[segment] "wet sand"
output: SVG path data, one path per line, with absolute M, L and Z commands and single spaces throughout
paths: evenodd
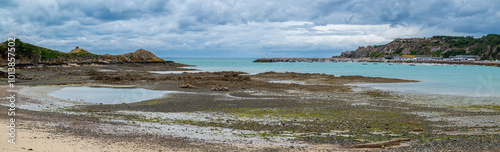
M 172 64 L 166 65 L 132 65 L 111 65 L 64 67 L 36 67 L 19 69 L 19 84 L 20 114 L 20 142 L 35 142 L 41 144 L 32 149 L 44 149 L 43 144 L 79 145 L 75 151 L 121 151 L 134 149 L 138 151 L 255 151 L 304 151 L 381 150 L 379 149 L 354 149 L 349 147 L 359 144 L 389 140 L 395 138 L 411 138 L 399 145 L 383 148 L 396 151 L 406 150 L 421 151 L 449 150 L 468 151 L 499 150 L 500 130 L 499 126 L 500 106 L 492 104 L 465 104 L 461 102 L 452 102 L 459 97 L 448 96 L 443 98 L 430 95 L 395 92 L 349 85 L 355 83 L 382 83 L 415 82 L 408 80 L 354 76 L 337 76 L 320 74 L 278 73 L 272 72 L 250 75 L 240 72 L 176 72 L 165 74 L 150 71 L 186 71 L 181 65 Z M 165 97 L 135 103 L 121 104 L 89 104 L 51 97 L 46 93 L 68 87 L 74 86 L 133 87 L 155 90 L 177 91 Z M 45 136 L 49 134 L 58 135 L 58 139 L 31 140 L 30 136 Z M 30 146 L 7 146 L 11 150 L 24 150 Z M 1 91 L 5 97 L 6 79 L 2 77 Z M 1 100 L 2 109 L 7 109 L 5 100 Z M 442 104 L 431 104 L 437 97 Z M 6 115 L 1 117 L 3 126 L 7 119 Z M 467 100 L 483 100 L 479 98 L 470 98 Z

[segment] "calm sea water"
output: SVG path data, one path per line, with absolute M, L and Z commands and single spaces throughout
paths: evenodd
M 384 89 L 423 93 L 444 94 L 454 95 L 473 96 L 500 97 L 500 67 L 459 65 L 451 66 L 421 65 L 412 66 L 403 64 L 397 64 L 391 65 L 383 63 L 363 65 L 357 62 L 345 63 L 317 62 L 311 63 L 304 62 L 296 63 L 281 62 L 273 63 L 253 63 L 254 58 L 224 58 L 220 59 L 216 58 L 163 58 L 179 63 L 197 65 L 194 68 L 206 71 L 241 71 L 253 74 L 270 71 L 281 72 L 318 73 L 332 74 L 337 76 L 344 75 L 357 75 L 373 77 L 380 77 L 418 80 L 423 82 L 413 83 L 383 84 L 367 84 L 373 87 Z
M 72 101 L 92 103 L 115 104 L 130 103 L 142 101 L 162 97 L 165 93 L 170 93 L 173 91 L 163 91 L 149 90 L 141 88 L 110 88 L 88 87 L 66 87 L 62 89 L 48 93 L 48 95 L 59 98 L 63 99 L 67 99 Z

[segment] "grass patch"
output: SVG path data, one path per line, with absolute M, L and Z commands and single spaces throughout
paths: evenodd
M 139 102 L 138 104 L 149 105 L 154 105 L 164 102 L 164 101 L 159 98 L 155 99 L 153 99 Z M 166 98 L 168 97 L 163 97 Z
M 321 118 L 325 117 L 324 113 L 316 111 L 303 109 L 288 109 L 266 108 L 258 108 L 252 109 L 244 108 L 242 109 L 226 109 L 224 110 L 226 113 L 234 115 L 238 117 L 257 118 L 282 118 L 289 119 L 293 118 L 298 119 L 304 119 Z
M 62 80 L 66 80 L 70 78 L 68 77 L 60 77 L 57 79 Z
M 333 130 L 348 130 L 350 135 L 372 135 L 373 132 L 384 132 L 385 134 L 379 136 L 389 136 L 389 134 L 397 134 L 401 135 L 408 134 L 415 128 L 424 128 L 424 130 L 431 130 L 429 122 L 418 117 L 405 114 L 389 110 L 378 110 L 354 108 L 338 107 L 336 108 L 327 108 L 317 109 L 309 108 L 281 109 L 275 108 L 239 109 L 223 109 L 225 113 L 241 118 L 249 118 L 252 120 L 229 120 L 217 122 L 193 122 L 193 125 L 210 126 L 247 130 L 268 131 L 273 134 L 281 134 L 285 132 L 314 134 L 329 133 Z M 268 120 L 272 122 L 269 122 L 256 121 L 258 120 Z
M 479 110 L 484 109 L 491 110 L 496 112 L 500 112 L 500 106 L 498 105 L 474 105 L 466 107 L 466 109 L 475 110 Z
M 419 143 L 428 143 L 438 141 L 444 141 L 453 140 L 457 138 L 467 138 L 440 134 L 435 134 L 432 130 L 437 129 L 430 126 L 426 121 L 400 113 L 388 110 L 350 109 L 345 107 L 338 109 L 332 108 L 314 109 L 310 108 L 294 109 L 264 108 L 253 108 L 219 109 L 239 118 L 231 119 L 214 118 L 210 121 L 203 121 L 162 118 L 146 118 L 145 116 L 132 114 L 117 114 L 102 112 L 92 113 L 95 117 L 104 118 L 119 119 L 123 120 L 165 124 L 185 124 L 210 127 L 219 127 L 243 130 L 261 131 L 259 133 L 243 134 L 245 133 L 236 134 L 236 136 L 246 137 L 250 138 L 255 137 L 266 139 L 277 137 L 291 137 L 290 140 L 305 141 L 311 143 L 322 143 L 346 145 L 389 140 L 393 138 L 409 138 Z M 265 122 L 253 120 L 244 120 L 239 117 L 280 119 L 274 122 Z M 412 128 L 423 128 L 424 132 L 412 133 Z M 460 129 L 456 127 L 444 129 L 450 131 Z M 363 139 L 366 141 L 361 142 L 357 139 Z M 65 110 L 72 111 L 72 107 Z
M 381 91 L 369 91 L 364 93 L 362 93 L 368 95 L 372 97 L 378 97 L 389 98 L 393 96 L 390 94 L 391 93 Z

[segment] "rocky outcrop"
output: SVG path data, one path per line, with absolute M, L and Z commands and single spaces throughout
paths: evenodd
M 229 87 L 212 87 L 211 90 L 214 91 L 229 91 Z
M 500 35 L 494 34 L 490 34 L 481 38 L 475 39 L 471 37 L 436 36 L 428 38 L 408 38 L 404 39 L 400 38 L 396 39 L 389 43 L 384 45 L 365 46 L 358 47 L 356 50 L 343 52 L 339 57 L 352 58 L 377 58 L 384 57 L 384 55 L 429 55 L 437 57 L 443 56 L 444 58 L 455 55 L 478 55 L 485 59 L 500 59 Z
M 156 62 L 165 62 L 164 60 L 158 57 L 149 51 L 142 49 L 137 50 L 134 52 L 129 53 L 120 55 L 111 55 L 107 54 L 103 55 L 99 55 L 92 53 L 77 46 L 76 48 L 67 53 L 49 49 L 37 46 L 27 43 L 21 41 L 17 38 L 15 48 L 16 52 L 16 64 L 21 65 L 28 65 L 49 64 L 51 65 L 64 64 L 93 63 L 133 63 Z M 7 42 L 3 42 L 5 43 L 0 43 L 0 52 L 2 55 L 0 59 L 0 63 L 3 65 L 7 65 L 7 52 L 8 48 L 7 46 Z
M 199 87 L 189 84 L 179 84 L 177 85 L 181 88 L 185 88 L 198 89 Z
M 100 61 L 113 62 L 164 62 L 164 60 L 158 57 L 149 51 L 142 49 L 140 49 L 130 53 L 119 55 L 108 55 L 110 54 L 101 55 L 99 58 Z

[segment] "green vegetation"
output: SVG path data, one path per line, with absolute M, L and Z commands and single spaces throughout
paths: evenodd
M 471 138 L 474 136 L 462 135 L 455 135 L 437 134 L 432 131 L 437 128 L 430 126 L 431 123 L 423 119 L 417 117 L 409 121 L 405 119 L 408 115 L 392 110 L 387 111 L 371 109 L 354 109 L 344 110 L 324 108 L 322 109 L 298 108 L 287 109 L 279 108 L 243 108 L 235 109 L 226 108 L 217 110 L 206 110 L 210 112 L 222 112 L 235 117 L 231 118 L 217 117 L 211 118 L 211 121 L 204 121 L 185 119 L 159 118 L 161 117 L 147 118 L 143 115 L 131 114 L 119 114 L 103 112 L 93 112 L 91 115 L 97 118 L 107 118 L 123 120 L 165 124 L 185 124 L 210 127 L 219 127 L 244 130 L 248 130 L 259 131 L 255 133 L 239 133 L 234 135 L 246 138 L 251 138 L 256 137 L 266 139 L 277 137 L 287 137 L 294 141 L 305 141 L 310 143 L 331 144 L 346 144 L 351 145 L 357 143 L 363 143 L 389 140 L 395 138 L 410 138 L 414 141 L 420 143 L 428 143 L 434 141 L 453 141 L 458 139 Z M 445 127 L 440 129 L 448 131 L 463 131 L 475 128 L 459 127 Z M 417 133 L 411 130 L 415 128 L 423 129 Z M 491 138 L 497 138 L 499 135 L 492 135 Z M 74 108 L 68 109 L 68 111 L 74 111 Z M 264 122 L 269 120 L 277 122 Z M 253 120 L 245 120 L 249 118 Z
M 488 34 L 488 35 L 475 39 L 471 36 L 462 37 L 456 36 L 434 36 L 433 39 L 445 40 L 444 41 L 444 43 L 449 45 L 450 47 L 459 48 L 473 47 L 473 49 L 468 52 L 462 49 L 452 50 L 454 51 L 449 51 L 443 54 L 444 57 L 447 57 L 457 55 L 480 55 L 482 59 L 500 59 L 500 57 L 496 51 L 493 50 L 494 46 L 496 46 L 500 45 L 500 35 L 496 34 Z M 491 54 L 491 57 L 487 55 L 487 54 Z M 489 51 L 488 47 L 490 47 Z
M 472 105 L 468 107 L 466 107 L 463 109 L 470 110 L 480 110 L 485 109 L 493 111 L 500 112 L 500 106 L 496 105 Z
M 500 34 L 489 34 L 479 38 L 475 38 L 471 36 L 434 36 L 428 39 L 422 38 L 395 40 L 396 43 L 392 43 L 389 45 L 376 45 L 363 48 L 367 53 L 362 55 L 361 57 L 379 57 L 386 55 L 385 51 L 393 50 L 395 51 L 389 55 L 430 55 L 436 57 L 440 57 L 442 56 L 446 58 L 450 56 L 461 55 L 478 55 L 484 60 L 500 60 Z M 403 53 L 404 49 L 409 49 L 409 53 Z M 403 43 L 412 43 L 410 44 L 401 44 Z M 436 49 L 439 51 L 430 51 Z
M 39 61 L 37 60 L 46 61 L 52 61 L 61 58 L 96 58 L 99 56 L 98 55 L 90 53 L 90 52 L 83 50 L 81 52 L 75 53 L 66 53 L 38 46 L 23 42 L 19 39 L 15 39 L 15 47 L 16 53 L 15 51 L 16 56 L 14 57 L 18 60 L 19 59 L 26 59 L 34 61 Z M 0 49 L 1 57 L 3 58 L 7 58 L 8 45 L 8 41 L 4 41 L 6 42 L 0 43 Z
M 54 56 L 59 56 L 54 52 L 58 52 L 56 51 L 26 43 L 22 42 L 19 38 L 15 40 L 16 59 L 23 58 L 40 59 L 40 58 L 45 60 L 50 58 Z M 8 41 L 4 41 L 0 47 L 0 51 L 2 54 L 2 58 L 7 58 L 7 55 Z
M 374 53 L 370 54 L 370 57 L 378 57 L 376 58 L 381 57 L 384 56 L 379 52 L 372 52 Z
M 97 58 L 97 55 L 95 54 L 93 54 L 87 51 L 82 49 L 82 51 L 77 53 L 69 53 L 69 56 L 74 58 L 78 57 L 83 58 Z
M 212 125 L 237 129 L 264 130 L 268 130 L 273 134 L 280 134 L 284 132 L 323 133 L 331 133 L 332 130 L 350 130 L 359 134 L 371 134 L 371 132 L 386 132 L 389 134 L 404 134 L 413 128 L 425 128 L 425 121 L 416 119 L 412 121 L 405 120 L 407 115 L 391 111 L 383 111 L 368 109 L 351 109 L 347 110 L 331 109 L 327 108 L 323 109 L 311 109 L 307 108 L 297 109 L 280 109 L 258 108 L 256 109 L 228 109 L 223 111 L 226 113 L 235 116 L 238 118 L 244 118 L 268 120 L 279 120 L 280 124 L 264 124 L 260 123 L 254 124 L 250 124 L 253 122 L 246 122 L 235 120 L 230 124 L 223 123 L 219 124 L 212 124 Z M 309 127 L 313 125 L 316 126 L 323 126 L 321 127 Z M 373 118 L 377 118 L 377 121 L 373 121 Z
M 475 39 L 471 36 L 462 37 L 458 36 L 433 36 L 434 39 L 438 39 L 446 41 L 445 42 L 445 43 L 450 45 L 450 47 L 454 47 L 463 48 L 472 44 L 476 44 L 475 43 L 477 39 Z
M 460 48 L 461 48 L 476 44 L 485 45 L 499 45 L 500 43 L 500 35 L 498 34 L 489 34 L 480 38 L 475 39 L 471 36 L 462 37 L 456 36 L 435 36 L 432 38 L 436 39 L 440 39 L 446 41 L 444 42 L 450 45 L 450 46 L 454 46 Z
M 496 47 L 498 48 L 492 53 L 493 58 L 500 59 L 500 47 Z
M 43 48 L 41 49 L 39 49 L 39 51 L 41 55 L 40 55 L 42 60 L 48 60 L 57 58 L 61 56 L 62 52 L 52 50 Z M 36 51 L 37 53 L 38 55 L 38 51 Z
M 402 55 L 403 48 L 400 48 L 394 52 L 394 54 L 401 55 Z
M 434 52 L 432 52 L 432 55 L 436 57 L 440 57 L 442 54 L 442 50 L 440 50 L 442 49 L 438 50 Z

